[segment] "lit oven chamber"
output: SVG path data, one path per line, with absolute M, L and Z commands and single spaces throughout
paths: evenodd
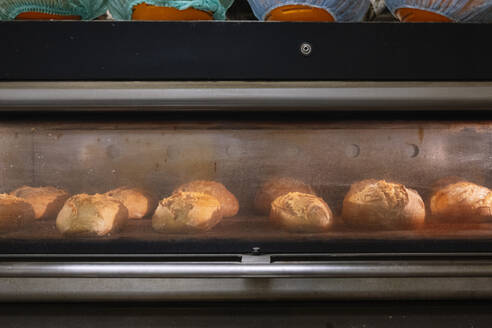
M 348 22 L 353 22 L 362 21 L 370 6 L 370 0 L 324 0 L 320 1 L 316 0 L 248 0 L 249 3 L 255 15 L 259 20 L 270 21 L 303 21 Z
M 143 20 L 172 21 L 195 20 L 225 20 L 227 11 L 232 4 L 234 0 L 109 0 L 109 9 L 113 18 L 120 20 Z
M 0 20 L 48 20 L 52 19 L 57 20 L 91 20 L 96 18 L 105 14 L 107 5 L 105 0 L 4 0 L 0 2 Z
M 492 2 L 489 0 L 402 0 L 386 0 L 386 5 L 396 18 L 403 22 L 479 22 L 484 23 L 492 21 Z

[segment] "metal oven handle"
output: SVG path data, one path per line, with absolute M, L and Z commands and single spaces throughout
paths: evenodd
M 301 278 L 305 277 L 312 278 L 394 277 L 492 277 L 492 261 L 407 261 L 349 262 L 309 263 L 198 263 L 124 262 L 19 262 L 0 262 L 0 277 L 18 277 L 109 278 Z

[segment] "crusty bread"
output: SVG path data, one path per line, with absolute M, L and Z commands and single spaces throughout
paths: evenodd
M 314 191 L 310 186 L 299 180 L 292 178 L 285 177 L 281 178 L 273 178 L 266 181 L 260 188 L 257 192 L 255 198 L 255 208 L 259 213 L 266 214 L 270 213 L 271 207 L 272 202 L 277 198 L 290 192 L 297 192 L 310 194 L 315 195 L 317 194 Z
M 212 181 L 197 180 L 180 186 L 173 192 L 193 192 L 204 193 L 214 197 L 220 202 L 221 208 L 221 212 L 223 217 L 230 217 L 234 216 L 238 213 L 239 209 L 239 203 L 235 196 L 222 184 L 218 182 Z
M 160 201 L 158 206 L 152 219 L 152 226 L 155 231 L 165 233 L 190 233 L 209 230 L 217 224 L 222 218 L 221 205 L 218 200 L 214 197 L 205 193 L 193 192 L 177 192 L 171 196 Z
M 153 196 L 148 192 L 138 188 L 120 187 L 106 193 L 106 195 L 117 199 L 122 202 L 128 211 L 128 219 L 141 219 L 146 216 L 150 215 L 154 210 L 156 206 L 156 202 Z
M 433 221 L 442 222 L 469 223 L 471 222 L 480 223 L 492 220 L 492 193 L 490 189 L 467 181 L 454 181 L 447 179 L 438 181 L 430 198 L 430 208 Z
M 34 211 L 31 205 L 25 200 L 12 195 L 4 194 L 0 194 L 0 232 L 5 232 L 14 231 L 19 229 L 26 225 L 30 224 L 35 220 Z
M 99 194 L 91 195 L 83 194 L 79 194 L 73 196 L 67 200 L 65 204 L 59 213 L 56 221 L 56 225 L 59 231 L 65 235 L 103 236 L 119 229 L 123 227 L 128 217 L 128 212 L 125 206 L 118 200 L 108 196 Z
M 35 219 L 40 219 L 55 218 L 63 206 L 65 202 L 70 196 L 65 190 L 58 189 L 50 186 L 46 187 L 35 187 L 23 186 L 11 192 L 10 194 L 17 197 L 25 199 L 33 208 L 35 215 Z
M 383 180 L 378 180 L 371 179 L 358 182 L 352 185 L 343 202 L 342 216 L 344 223 L 356 228 L 377 229 L 388 229 L 390 230 L 416 228 L 420 227 L 424 224 L 425 218 L 425 206 L 419 194 L 415 191 L 397 183 L 387 182 Z
M 292 192 L 283 195 L 277 198 L 272 202 L 271 207 L 270 218 L 273 223 L 277 224 L 290 231 L 297 232 L 321 232 L 327 230 L 333 224 L 333 216 L 331 210 L 325 202 L 320 198 L 311 194 Z

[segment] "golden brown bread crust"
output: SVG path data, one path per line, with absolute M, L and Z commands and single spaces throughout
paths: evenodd
M 19 229 L 26 225 L 32 223 L 35 219 L 34 215 L 34 211 L 31 205 L 25 200 L 12 195 L 4 194 L 0 194 L 0 232 L 5 232 L 14 231 Z
M 457 176 L 447 176 L 449 177 L 442 178 L 436 181 L 432 184 L 432 191 L 433 193 L 452 184 L 455 184 L 461 182 L 468 182 L 467 180 Z
M 230 217 L 234 216 L 238 213 L 239 209 L 239 205 L 238 201 L 234 195 L 222 184 L 218 182 L 212 181 L 197 180 L 180 186 L 173 192 L 195 192 L 204 193 L 214 197 L 220 202 L 222 215 L 224 217 Z
M 294 232 L 323 232 L 330 228 L 333 222 L 333 216 L 331 210 L 327 204 L 320 198 L 311 194 L 292 192 L 283 195 L 275 199 L 271 205 L 270 220 L 275 224 L 279 225 L 288 230 Z
M 433 192 L 430 198 L 430 206 L 432 219 L 437 222 L 471 223 L 469 222 L 479 223 L 492 220 L 492 193 L 490 189 L 467 181 L 460 181 L 453 183 L 438 183 Z
M 355 227 L 369 229 L 390 229 L 388 230 L 415 228 L 421 227 L 424 223 L 425 219 L 425 206 L 420 196 L 415 190 L 409 189 L 400 184 L 388 182 L 381 180 L 369 179 L 354 183 L 345 197 L 343 202 L 342 217 L 345 224 Z
M 259 213 L 266 214 L 270 213 L 271 207 L 272 202 L 277 198 L 290 192 L 297 192 L 309 194 L 316 195 L 315 191 L 310 186 L 299 180 L 292 178 L 284 177 L 282 178 L 273 178 L 268 180 L 264 183 L 257 192 L 255 198 L 255 208 Z
M 109 191 L 104 194 L 121 201 L 128 211 L 128 219 L 141 219 L 151 214 L 154 210 L 156 206 L 156 202 L 153 196 L 148 192 L 139 188 L 121 187 Z
M 40 219 L 55 218 L 63 206 L 66 200 L 70 197 L 69 193 L 64 190 L 59 189 L 50 186 L 46 187 L 37 187 L 23 186 L 11 192 L 10 195 L 25 199 L 33 208 L 35 215 L 35 219 Z
M 176 192 L 171 196 L 162 200 L 159 204 L 152 219 L 152 226 L 155 231 L 165 233 L 190 233 L 209 230 L 222 220 L 221 203 L 214 197 L 205 193 L 193 192 Z
M 117 231 L 125 225 L 128 217 L 128 212 L 125 206 L 118 200 L 108 196 L 99 194 L 92 195 L 82 194 L 77 194 L 68 199 L 62 209 L 59 213 L 56 221 L 56 225 L 59 231 L 65 235 L 92 236 L 103 236 L 112 232 Z

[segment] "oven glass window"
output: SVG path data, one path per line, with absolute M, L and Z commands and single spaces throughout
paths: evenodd
M 114 124 L 103 122 L 70 123 L 66 122 L 22 123 L 1 123 L 0 129 L 0 252 L 7 254 L 29 253 L 172 254 L 292 253 L 371 252 L 451 252 L 488 250 L 492 235 L 492 206 L 491 145 L 492 127 L 491 123 L 387 122 L 334 122 L 302 123 L 223 122 L 169 123 L 157 121 Z

